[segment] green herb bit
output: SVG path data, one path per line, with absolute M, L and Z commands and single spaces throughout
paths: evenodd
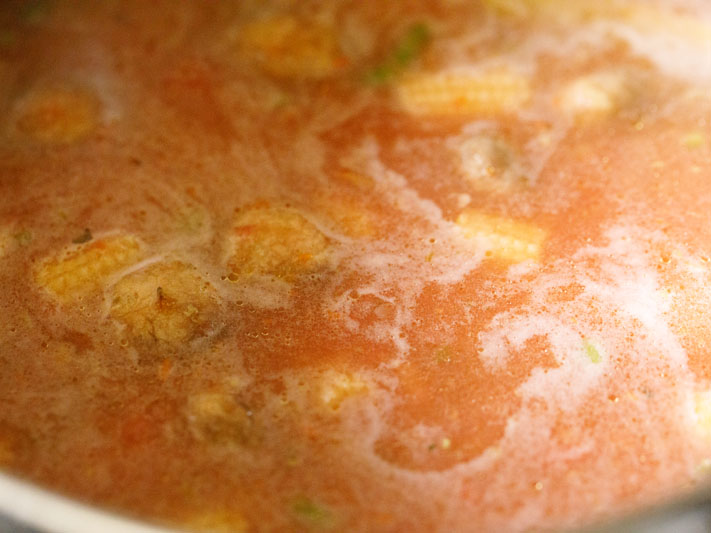
M 387 82 L 398 75 L 418 57 L 422 52 L 431 39 L 431 33 L 428 27 L 423 23 L 416 23 L 408 28 L 400 41 L 385 59 L 378 65 L 370 71 L 366 77 L 368 82 L 375 85 L 379 85 Z
M 89 228 L 85 228 L 83 232 L 71 241 L 75 244 L 80 244 L 85 243 L 89 241 L 93 238 L 92 234 Z
M 310 499 L 306 497 L 299 497 L 293 502 L 292 507 L 293 512 L 301 519 L 313 525 L 321 527 L 330 527 L 333 521 L 333 515 L 327 508 L 314 502 Z
M 602 361 L 602 357 L 600 351 L 587 339 L 583 339 L 583 347 L 587 356 L 593 364 L 597 364 Z
M 33 238 L 33 234 L 29 230 L 25 229 L 14 234 L 13 236 L 18 244 L 23 247 L 29 245 Z

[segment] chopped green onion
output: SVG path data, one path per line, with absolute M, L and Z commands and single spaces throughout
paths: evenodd
M 583 339 L 583 347 L 587 356 L 593 364 L 599 364 L 602 360 L 602 356 L 600 352 L 588 339 Z
M 323 506 L 306 497 L 302 496 L 293 501 L 292 509 L 296 516 L 303 521 L 319 528 L 325 529 L 330 528 L 333 524 L 333 515 L 330 510 Z
M 416 23 L 409 27 L 400 41 L 384 60 L 367 74 L 366 80 L 373 85 L 379 85 L 389 81 L 396 76 L 416 59 L 422 52 L 431 39 L 431 33 L 428 27 L 423 23 Z

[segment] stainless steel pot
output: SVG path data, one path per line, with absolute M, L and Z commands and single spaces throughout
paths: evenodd
M 0 474 L 0 533 L 171 533 L 168 529 L 150 525 L 95 508 L 71 499 L 67 498 L 4 474 Z M 690 495 L 660 506 L 644 510 L 617 521 L 586 528 L 576 533 L 711 533 L 711 485 Z

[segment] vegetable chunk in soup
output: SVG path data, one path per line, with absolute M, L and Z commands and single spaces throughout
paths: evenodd
M 573 528 L 684 495 L 706 481 L 711 460 L 711 111 L 711 8 L 701 0 L 484 0 L 157 2 L 38 1 L 5 1 L 0 9 L 0 462 L 3 471 L 85 502 L 156 524 L 196 531 L 511 532 Z

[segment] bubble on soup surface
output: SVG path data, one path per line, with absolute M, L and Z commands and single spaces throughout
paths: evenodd
M 50 144 L 68 144 L 79 140 L 85 137 L 95 129 L 99 121 L 99 103 L 94 95 L 84 90 L 63 87 L 35 89 L 19 101 L 17 108 L 16 128 L 19 132 L 39 142 Z
M 254 275 L 266 275 L 289 280 L 297 276 L 316 272 L 327 266 L 329 244 L 327 238 L 319 229 L 296 210 L 291 208 L 259 206 L 240 210 L 236 216 L 229 245 L 230 253 L 228 261 L 230 272 L 230 279 L 237 280 L 244 279 Z
M 35 271 L 35 280 L 39 286 L 48 291 L 59 300 L 69 301 L 79 296 L 103 289 L 109 281 L 111 277 L 139 260 L 143 254 L 142 245 L 136 237 L 131 235 L 115 235 L 72 246 L 45 259 Z
M 210 335 L 218 329 L 218 315 L 220 307 L 220 299 L 214 287 L 191 265 L 179 261 L 155 263 L 129 274 L 116 283 L 113 288 L 110 316 L 125 326 L 129 334 L 137 344 L 150 344 L 159 343 L 174 346 Z

